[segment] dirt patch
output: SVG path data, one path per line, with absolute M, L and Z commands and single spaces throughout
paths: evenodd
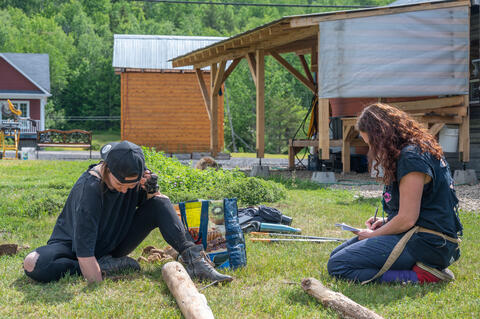
M 3 244 L 1 245 L 0 246 L 0 256 L 5 255 L 13 255 L 17 253 L 18 249 L 18 245 L 16 244 Z

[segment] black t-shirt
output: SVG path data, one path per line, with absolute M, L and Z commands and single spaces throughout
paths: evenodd
M 412 144 L 403 148 L 397 163 L 396 181 L 384 188 L 382 205 L 390 220 L 399 213 L 399 182 L 407 174 L 413 172 L 420 172 L 430 176 L 432 180 L 424 186 L 421 200 L 420 213 L 416 225 L 440 232 L 456 239 L 457 234 L 463 230 L 456 211 L 458 200 L 456 196 L 449 166 L 444 158 L 439 160 L 427 152 L 422 153 L 420 148 Z M 439 236 L 427 233 L 416 233 L 406 246 L 410 254 L 420 261 L 433 266 L 446 267 L 459 258 L 459 250 L 457 245 L 443 239 Z
M 100 257 L 108 254 L 116 248 L 124 238 L 131 226 L 137 207 L 146 197 L 146 193 L 140 188 L 129 189 L 126 193 L 110 190 L 107 186 L 101 187 L 101 182 L 99 178 L 89 173 L 90 169 L 97 164 L 89 167 L 76 182 L 69 195 L 62 211 L 57 220 L 48 244 L 60 242 L 70 244 L 74 253 L 79 257 Z

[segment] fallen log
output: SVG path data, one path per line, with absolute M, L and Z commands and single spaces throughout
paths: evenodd
M 196 287 L 190 278 L 184 267 L 180 263 L 173 261 L 165 264 L 162 268 L 162 276 L 172 294 L 175 298 L 178 305 L 182 313 L 186 319 L 203 319 L 214 318 L 213 314 L 204 295 L 199 293 Z
M 332 309 L 339 313 L 340 316 L 344 318 L 361 319 L 384 319 L 382 317 L 371 310 L 362 306 L 340 293 L 331 290 L 323 286 L 321 282 L 314 278 L 306 278 L 302 280 L 302 288 L 309 294 L 321 302 L 324 306 Z

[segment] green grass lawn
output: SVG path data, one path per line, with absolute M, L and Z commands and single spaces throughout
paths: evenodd
M 92 134 L 92 144 L 100 145 L 101 146 L 109 142 L 121 141 L 121 136 L 120 131 L 93 131 Z
M 454 283 L 430 285 L 387 285 L 371 284 L 363 286 L 331 278 L 327 273 L 326 264 L 331 250 L 335 247 L 336 243 L 302 243 L 276 244 L 254 243 L 247 240 L 248 266 L 240 270 L 227 272 L 237 278 L 231 283 L 202 290 L 216 318 L 337 318 L 336 313 L 324 307 L 302 290 L 298 283 L 305 277 L 315 277 L 332 290 L 342 293 L 386 318 L 478 318 L 480 313 L 480 253 L 480 216 L 470 212 L 460 212 L 465 229 L 460 260 L 451 267 L 457 279 Z M 22 271 L 22 261 L 28 251 L 23 249 L 17 256 L 0 256 L 0 318 L 182 318 L 181 312 L 161 277 L 161 264 L 146 264 L 140 273 L 126 275 L 124 280 L 108 280 L 89 287 L 82 277 L 74 276 L 65 278 L 56 283 L 40 284 L 28 279 Z M 88 162 L 10 161 L 0 163 L 0 242 L 27 244 L 33 248 L 46 244 L 62 204 L 75 180 L 87 166 Z M 286 200 L 270 204 L 293 218 L 293 226 L 301 228 L 303 234 L 323 236 L 348 237 L 348 233 L 340 231 L 333 226 L 336 221 L 358 226 L 373 212 L 380 199 L 369 199 L 353 196 L 352 192 L 320 188 L 308 183 L 298 183 L 296 187 L 290 187 Z M 153 245 L 162 249 L 166 244 L 155 229 L 144 242 L 132 253 L 132 257 L 139 257 L 144 246 Z

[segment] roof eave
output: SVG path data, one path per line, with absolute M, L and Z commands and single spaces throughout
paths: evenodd
M 45 94 L 51 96 L 50 93 L 35 81 L 24 72 L 11 61 L 2 53 L 0 53 L 0 57 L 1 57 L 17 70 L 20 73 L 33 84 L 38 88 Z

